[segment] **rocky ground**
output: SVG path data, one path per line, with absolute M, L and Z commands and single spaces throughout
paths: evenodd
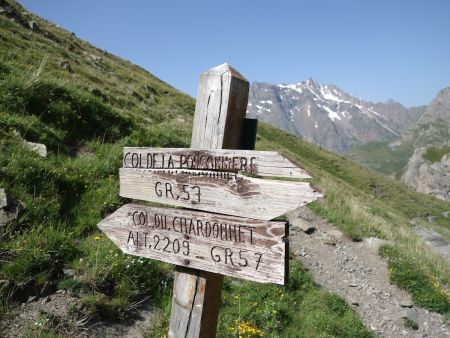
M 367 327 L 374 331 L 380 337 L 437 337 L 441 338 L 450 337 L 450 332 L 443 316 L 424 309 L 414 307 L 410 297 L 407 293 L 389 282 L 387 262 L 378 255 L 378 247 L 385 242 L 376 238 L 368 238 L 361 242 L 354 242 L 345 236 L 331 224 L 317 217 L 308 208 L 302 208 L 300 214 L 293 217 L 290 238 L 290 247 L 295 257 L 301 260 L 314 276 L 316 282 L 325 288 L 345 298 L 353 307 L 361 317 Z M 407 318 L 418 324 L 418 329 L 413 329 L 405 325 Z
M 144 303 L 137 309 L 132 311 L 131 319 L 124 323 L 115 323 L 99 321 L 93 318 L 85 317 L 80 317 L 81 302 L 78 298 L 64 291 L 60 290 L 51 296 L 41 298 L 31 297 L 28 302 L 22 304 L 14 308 L 0 323 L 0 337 L 13 337 L 17 338 L 26 337 L 36 337 L 50 327 L 55 332 L 63 336 L 71 337 L 108 338 L 141 338 L 145 336 L 155 318 L 156 312 L 149 302 Z

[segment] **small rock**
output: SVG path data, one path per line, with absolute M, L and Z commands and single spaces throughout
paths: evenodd
M 329 245 L 334 246 L 336 245 L 336 241 L 335 238 L 332 237 L 328 237 L 324 239 L 323 242 L 325 244 Z
M 0 208 L 2 208 L 3 209 L 8 207 L 8 198 L 4 189 L 2 188 L 0 188 Z
M 328 231 L 328 235 L 332 236 L 333 237 L 338 241 L 343 240 L 341 239 L 345 236 L 344 235 L 341 231 L 337 230 L 330 230 L 332 231 Z
M 290 218 L 289 221 L 295 229 L 296 228 L 297 228 L 301 230 L 307 234 L 313 234 L 316 229 L 316 227 L 311 223 L 301 218 Z
M 51 299 L 48 295 L 47 297 L 43 298 L 41 302 L 43 304 L 47 303 L 51 301 Z
M 349 296 L 348 300 L 351 305 L 359 306 L 359 302 L 356 300 L 350 297 Z
M 298 216 L 303 219 L 307 221 L 312 221 L 312 217 L 311 217 L 305 213 L 303 212 L 304 213 L 300 213 Z
M 414 305 L 413 304 L 411 301 L 407 300 L 403 300 L 401 301 L 400 301 L 399 305 L 402 307 L 410 308 Z
M 28 27 L 33 31 L 38 31 L 39 29 L 39 28 L 35 21 L 29 21 L 28 23 Z
M 406 317 L 406 318 L 414 322 L 417 322 L 418 313 L 417 309 L 413 308 L 412 308 L 407 312 Z
M 31 150 L 36 152 L 40 157 L 46 157 L 47 155 L 47 150 L 45 145 L 43 144 L 38 143 L 30 142 L 27 141 L 26 143 Z
M 75 271 L 73 269 L 67 268 L 63 268 L 63 273 L 65 277 L 69 278 L 73 278 L 75 275 Z
M 35 296 L 30 296 L 27 301 L 27 303 L 30 303 L 36 300 L 38 298 Z
M 354 282 L 352 282 L 347 285 L 350 287 L 357 287 L 360 285 Z
M 59 294 L 64 293 L 64 290 L 60 289 L 61 290 L 57 290 L 56 293 Z
M 73 73 L 73 70 L 72 69 L 69 61 L 65 60 L 66 61 L 61 61 L 60 65 L 62 69 L 63 69 L 69 72 L 69 73 Z

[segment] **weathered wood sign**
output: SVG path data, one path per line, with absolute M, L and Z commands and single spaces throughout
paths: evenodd
M 174 264 L 227 275 L 260 282 L 268 282 L 280 284 L 285 284 L 285 279 L 286 241 L 285 242 L 286 223 L 255 220 L 186 210 L 128 204 L 122 207 L 98 224 L 99 228 L 125 253 L 159 260 Z
M 172 169 L 195 170 L 217 171 L 250 174 L 265 177 L 284 177 L 300 179 L 307 179 L 312 177 L 305 170 L 299 167 L 280 153 L 273 151 L 260 151 L 213 149 L 157 148 L 134 147 L 124 147 L 123 168 L 148 169 Z
M 219 213 L 237 216 L 270 220 L 291 210 L 302 206 L 318 198 L 321 195 L 306 182 L 294 182 L 254 178 L 228 172 L 167 169 L 144 169 L 120 168 L 120 196 L 125 197 L 185 207 L 193 209 Z

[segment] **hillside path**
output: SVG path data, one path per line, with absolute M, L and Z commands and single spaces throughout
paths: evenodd
M 296 258 L 303 262 L 304 266 L 312 273 L 316 282 L 326 289 L 343 297 L 354 309 L 362 319 L 365 325 L 380 337 L 432 337 L 441 338 L 450 337 L 450 331 L 442 315 L 420 308 L 414 307 L 410 297 L 406 291 L 400 289 L 389 282 L 387 262 L 378 255 L 378 248 L 384 241 L 374 238 L 370 238 L 360 242 L 355 242 L 343 235 L 335 226 L 320 218 L 307 208 L 301 208 L 290 215 L 290 248 Z M 405 327 L 405 317 L 414 320 L 419 326 L 417 330 Z M 307 233 L 299 228 L 305 229 Z

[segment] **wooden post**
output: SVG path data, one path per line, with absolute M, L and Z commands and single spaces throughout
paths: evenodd
M 227 64 L 222 64 L 202 74 L 199 83 L 192 135 L 191 147 L 207 149 L 242 149 L 242 133 L 248 100 L 249 83 L 242 75 Z M 174 284 L 171 315 L 169 331 L 169 337 L 180 338 L 215 337 L 222 292 L 223 276 L 209 272 L 177 267 Z

